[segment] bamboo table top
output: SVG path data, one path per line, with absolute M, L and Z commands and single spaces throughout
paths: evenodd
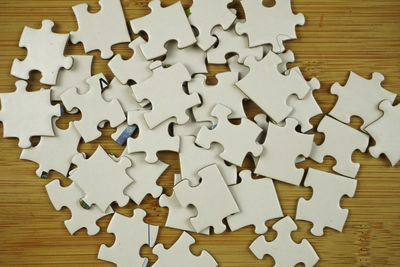
M 306 17 L 306 26 L 297 28 L 298 40 L 287 42 L 286 47 L 294 51 L 296 58 L 296 65 L 300 66 L 307 78 L 316 77 L 320 79 L 322 88 L 316 93 L 316 97 L 324 112 L 329 112 L 337 97 L 329 94 L 329 88 L 336 81 L 344 84 L 351 69 L 366 78 L 370 78 L 372 72 L 381 72 L 386 78 L 383 87 L 395 93 L 400 93 L 400 0 L 332 0 L 328 1 L 310 0 L 292 0 L 294 12 L 302 12 Z M 96 259 L 100 243 L 112 245 L 115 237 L 105 231 L 111 215 L 100 220 L 101 231 L 99 235 L 90 238 L 83 229 L 71 237 L 62 223 L 71 216 L 66 207 L 60 212 L 55 211 L 47 196 L 44 185 L 53 179 L 61 179 L 64 186 L 71 182 L 55 172 L 46 180 L 35 177 L 36 163 L 18 160 L 20 151 L 17 145 L 17 139 L 0 139 L 0 266 L 110 266 L 114 265 Z M 358 178 L 358 191 L 353 199 L 344 198 L 341 202 L 342 207 L 350 209 L 349 217 L 343 233 L 327 229 L 323 237 L 313 237 L 309 232 L 312 223 L 298 221 L 299 230 L 292 235 L 296 242 L 308 237 L 321 259 L 317 266 L 397 266 L 400 259 L 400 164 L 393 168 L 385 158 L 374 159 L 367 154 L 355 152 L 352 160 L 362 163 Z M 14 91 L 15 78 L 9 75 L 13 58 L 24 58 L 26 50 L 18 47 L 19 38 L 24 25 L 40 29 L 41 19 L 50 19 L 56 22 L 55 32 L 64 33 L 78 29 L 71 7 L 83 0 L 58 1 L 44 0 L 0 0 L 0 92 Z M 273 266 L 273 258 L 267 257 L 260 261 L 255 258 L 247 248 L 256 237 L 251 226 L 235 232 L 207 237 L 194 235 L 198 243 L 191 248 L 195 254 L 206 248 L 223 267 L 238 267 Z M 311 197 L 311 188 L 296 187 L 277 182 L 276 186 L 285 215 L 294 216 L 298 197 Z M 113 131 L 108 125 L 102 132 L 102 137 L 91 144 L 81 144 L 79 150 L 91 155 L 100 143 L 108 152 L 119 155 L 123 149 L 114 143 L 109 136 Z M 159 181 L 167 194 L 171 193 L 174 173 L 179 173 L 178 156 L 172 153 L 160 153 L 160 158 L 171 166 Z M 156 200 L 147 196 L 141 207 L 148 212 L 147 222 L 162 226 L 165 222 L 169 210 L 159 207 Z M 127 20 L 148 14 L 147 0 L 122 0 Z M 179 237 L 180 231 L 161 228 L 158 241 L 169 247 Z M 99 58 L 99 51 L 89 53 L 95 55 L 93 73 L 104 72 L 109 81 L 113 78 L 106 61 Z M 297 166 L 329 170 L 335 163 L 334 159 L 328 157 L 323 164 L 317 164 L 309 160 Z M 225 66 L 209 66 L 209 83 L 215 83 L 215 73 L 228 70 Z M 31 73 L 30 90 L 50 87 L 39 85 L 40 73 Z M 128 58 L 131 54 L 126 43 L 114 46 L 114 51 Z M 66 128 L 70 120 L 79 119 L 80 115 L 67 115 L 58 122 L 59 127 Z M 81 44 L 67 47 L 66 54 L 84 54 L 83 48 Z M 260 111 L 253 103 L 246 102 L 247 116 L 252 117 Z M 149 247 L 142 247 L 141 255 L 150 258 L 150 264 L 156 260 Z M 121 213 L 131 216 L 136 205 L 130 203 L 126 208 L 116 208 Z M 95 0 L 87 0 L 93 12 L 100 10 Z M 267 240 L 273 240 L 277 234 L 271 230 L 267 235 Z M 354 118 L 351 125 L 359 127 L 361 120 Z M 316 142 L 321 142 L 324 135 L 317 133 Z M 311 120 L 316 126 L 322 115 Z M 183 1 L 185 7 L 190 7 L 191 1 Z M 247 159 L 246 166 L 253 168 L 251 161 Z M 176 1 L 169 0 L 162 3 L 169 4 Z M 38 138 L 33 138 L 34 143 L 38 143 Z M 1 137 L 4 127 L 0 127 Z M 233 6 L 238 7 L 238 0 Z M 271 226 L 273 221 L 266 224 Z

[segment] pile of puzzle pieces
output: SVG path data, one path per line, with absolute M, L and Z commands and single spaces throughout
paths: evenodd
M 368 149 L 373 158 L 385 154 L 393 166 L 400 160 L 400 105 L 393 106 L 396 95 L 382 88 L 383 75 L 374 72 L 370 81 L 352 72 L 345 87 L 334 83 L 330 92 L 338 96 L 337 104 L 321 121 L 316 130 L 326 135 L 322 145 L 315 145 L 310 119 L 322 112 L 312 93 L 320 87 L 318 79 L 306 80 L 298 67 L 287 69 L 286 64 L 294 61 L 294 53 L 285 50 L 284 41 L 296 38 L 295 26 L 305 24 L 304 15 L 292 13 L 290 0 L 277 0 L 274 7 L 264 7 L 261 0 L 241 0 L 246 19 L 238 19 L 235 10 L 228 7 L 232 0 L 194 0 L 190 9 L 184 10 L 180 2 L 163 8 L 158 0 L 150 1 L 151 14 L 129 21 L 133 33 L 146 32 L 148 41 L 141 37 L 131 40 L 120 0 L 100 0 L 101 10 L 96 14 L 87 13 L 88 5 L 83 4 L 72 7 L 80 30 L 66 34 L 52 33 L 53 21 L 44 20 L 40 29 L 24 28 L 19 45 L 27 49 L 27 57 L 22 61 L 15 58 L 10 73 L 19 79 L 14 92 L 0 94 L 1 107 L 0 116 L 4 129 L 4 137 L 17 137 L 22 151 L 20 158 L 38 163 L 37 176 L 46 178 L 52 169 L 68 177 L 73 182 L 67 187 L 62 187 L 59 180 L 52 180 L 46 187 L 50 199 L 56 209 L 68 206 L 73 216 L 64 223 L 71 234 L 84 227 L 89 235 L 96 235 L 100 230 L 95 221 L 106 215 L 114 213 L 107 231 L 116 235 L 116 242 L 111 248 L 101 244 L 97 258 L 123 266 L 146 266 L 148 261 L 140 256 L 140 248 L 145 245 L 151 246 L 158 259 L 153 266 L 217 266 L 215 259 L 204 250 L 199 257 L 191 254 L 190 247 L 195 241 L 188 232 L 221 234 L 227 230 L 226 221 L 231 232 L 253 224 L 255 233 L 261 235 L 249 245 L 251 252 L 260 260 L 267 254 L 274 258 L 276 266 L 315 265 L 320 258 L 307 240 L 295 244 L 290 234 L 297 229 L 295 221 L 283 213 L 273 181 L 314 188 L 312 199 L 299 198 L 295 220 L 305 220 L 313 223 L 311 234 L 322 237 L 325 226 L 342 232 L 349 210 L 339 207 L 342 196 L 354 197 L 357 185 L 356 176 L 361 165 L 351 160 L 355 149 L 366 153 L 371 136 L 376 144 Z M 132 218 L 114 212 L 110 205 L 115 202 L 122 208 L 131 200 L 139 205 L 147 194 L 159 199 L 159 205 L 170 210 L 165 226 L 182 230 L 182 235 L 171 248 L 165 249 L 163 244 L 156 244 L 159 227 L 144 223 L 145 211 L 136 209 Z M 126 149 L 120 157 L 109 155 L 100 145 L 90 158 L 77 150 L 79 142 L 91 142 L 102 136 L 97 127 L 104 127 L 106 120 L 116 131 L 111 137 Z M 63 56 L 68 39 L 74 44 L 82 42 L 86 52 L 100 50 L 102 59 L 111 59 L 108 65 L 115 77 L 110 83 L 102 73 L 91 75 L 92 56 L 85 55 Z M 180 173 L 175 175 L 172 196 L 165 195 L 156 181 L 169 166 L 157 158 L 158 151 L 172 151 L 179 154 Z M 295 164 L 309 158 L 321 164 L 327 155 L 337 160 L 332 172 L 298 168 Z M 82 113 L 81 120 L 71 122 L 67 130 L 56 127 L 56 121 L 62 114 L 61 104 L 52 105 L 60 100 L 69 113 Z M 218 84 L 212 86 L 206 83 L 207 64 L 228 64 L 230 71 L 217 74 Z M 41 83 L 52 86 L 50 90 L 26 91 L 31 70 L 38 70 L 42 73 Z M 119 43 L 128 43 L 134 55 L 126 60 L 112 52 L 111 47 Z M 247 117 L 242 103 L 250 99 L 264 112 L 252 120 Z M 272 227 L 278 234 L 274 241 L 267 242 L 264 235 L 267 231 L 266 220 L 279 219 Z M 255 170 L 238 171 L 248 153 L 254 158 Z M 349 126 L 351 116 L 361 117 L 364 123 L 359 130 Z M 32 148 L 30 141 L 31 136 L 40 136 L 40 142 Z M 239 124 L 229 120 L 240 120 Z

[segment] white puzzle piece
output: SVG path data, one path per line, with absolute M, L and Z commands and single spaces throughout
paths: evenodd
M 195 240 L 189 233 L 183 232 L 179 238 L 169 249 L 165 249 L 164 244 L 157 244 L 153 249 L 153 254 L 158 255 L 158 260 L 151 266 L 156 267 L 174 267 L 178 266 L 203 267 L 215 267 L 219 265 L 212 256 L 205 250 L 201 251 L 200 256 L 194 256 L 190 250 L 190 246 L 194 244 Z
M 129 44 L 129 48 L 133 51 L 133 55 L 130 59 L 124 60 L 121 55 L 117 54 L 109 61 L 108 65 L 111 70 L 115 76 L 123 84 L 127 84 L 129 80 L 131 80 L 139 84 L 149 78 L 152 74 L 150 67 L 152 61 L 148 61 L 144 56 L 141 50 L 140 45 L 147 43 L 142 37 L 138 37 Z
M 104 212 L 94 205 L 90 209 L 86 209 L 81 206 L 80 201 L 84 196 L 84 192 L 74 183 L 71 184 L 67 187 L 62 187 L 60 184 L 60 180 L 57 179 L 52 181 L 46 185 L 46 190 L 48 194 L 49 198 L 53 205 L 56 210 L 61 210 L 62 207 L 66 207 L 70 210 L 71 214 L 71 218 L 64 221 L 66 227 L 71 235 L 72 235 L 77 231 L 82 228 L 86 228 L 88 235 L 96 235 L 100 231 L 100 227 L 96 223 L 96 221 L 105 216 L 109 214 L 113 213 L 113 209 L 110 207 Z
M 190 75 L 202 73 L 208 73 L 206 62 L 206 53 L 197 46 L 193 45 L 182 49 L 178 48 L 176 43 L 171 42 L 166 44 L 167 53 L 165 58 L 163 61 L 163 65 L 166 66 L 175 65 L 173 64 L 182 63 L 186 67 Z
M 309 157 L 319 163 L 323 162 L 325 156 L 332 156 L 336 161 L 336 165 L 332 167 L 334 171 L 340 174 L 350 177 L 356 177 L 361 164 L 352 162 L 352 155 L 355 150 L 365 152 L 369 143 L 369 136 L 366 134 L 336 120 L 326 115 L 321 121 L 317 128 L 318 132 L 324 133 L 325 137 L 324 142 L 320 145 L 313 144 L 313 148 Z
M 212 86 L 206 83 L 207 77 L 204 75 L 196 75 L 192 80 L 188 82 L 188 89 L 189 93 L 198 93 L 202 101 L 201 105 L 192 108 L 193 114 L 196 121 L 209 121 L 215 124 L 217 119 L 211 115 L 213 108 L 218 104 L 224 105 L 233 112 L 229 114 L 228 119 L 232 119 L 245 118 L 246 116 L 243 105 L 243 100 L 248 98 L 235 84 L 238 80 L 238 72 L 223 72 L 216 75 L 218 82 L 216 85 Z
M 219 152 L 218 147 L 214 146 L 209 149 L 205 149 L 197 146 L 195 143 L 195 136 L 180 136 L 180 145 L 179 158 L 181 173 L 182 177 L 190 181 L 191 186 L 195 186 L 199 184 L 200 180 L 198 173 L 203 168 L 213 164 L 216 164 L 222 175 L 227 185 L 237 184 L 237 177 L 236 166 L 232 165 L 228 166 L 219 156 Z
M 213 123 L 209 122 L 196 122 L 193 115 L 191 111 L 188 112 L 189 120 L 189 121 L 184 124 L 178 125 L 180 124 L 173 124 L 173 135 L 176 136 L 197 136 L 197 135 L 203 125 L 204 127 L 211 128 Z
M 73 59 L 71 56 L 67 57 L 64 56 L 64 50 L 69 38 L 69 34 L 58 34 L 51 31 L 54 26 L 54 22 L 50 20 L 43 20 L 41 29 L 34 29 L 26 26 L 20 38 L 19 47 L 28 49 L 26 58 L 22 61 L 18 59 L 14 59 L 11 70 L 11 75 L 21 79 L 28 80 L 30 72 L 34 70 L 41 72 L 41 76 L 40 83 L 50 85 L 55 85 L 57 80 L 58 73 L 61 68 L 70 69 L 73 64 Z
M 88 160 L 82 154 L 78 154 L 72 158 L 72 163 L 78 166 L 70 173 L 69 178 L 77 184 L 85 193 L 83 200 L 86 203 L 90 206 L 93 204 L 97 205 L 102 211 L 106 211 L 112 202 L 117 202 L 120 207 L 127 205 L 130 198 L 122 193 L 126 187 L 134 181 L 130 178 L 126 172 L 127 168 L 131 167 L 130 159 L 123 157 L 116 163 L 104 150 L 100 145 L 94 153 Z
M 99 0 L 99 5 L 101 6 L 101 10 L 95 14 L 88 12 L 88 4 L 85 3 L 77 5 L 72 8 L 78 23 L 79 28 L 78 31 L 71 32 L 71 43 L 76 44 L 81 41 L 84 47 L 85 53 L 95 50 L 100 50 L 102 59 L 108 59 L 112 57 L 114 53 L 111 49 L 113 45 L 121 43 L 126 43 L 131 41 L 120 0 Z
M 254 123 L 246 118 L 242 118 L 240 125 L 235 125 L 228 121 L 228 117 L 231 112 L 231 109 L 219 104 L 214 107 L 210 115 L 217 117 L 218 122 L 214 129 L 209 129 L 203 126 L 197 136 L 196 140 L 196 144 L 205 148 L 210 149 L 212 143 L 218 143 L 222 145 L 224 150 L 220 155 L 221 158 L 229 162 L 238 166 L 241 166 L 247 154 L 250 153 L 254 156 L 259 156 L 262 151 L 262 146 L 256 142 L 257 138 L 263 130 Z
M 262 0 L 242 0 L 241 3 L 246 17 L 245 21 L 237 23 L 235 28 L 237 33 L 241 35 L 243 34 L 247 34 L 249 41 L 249 46 L 253 47 L 266 44 L 271 44 L 273 52 L 283 52 L 285 49 L 283 43 L 285 41 L 295 39 L 297 38 L 295 28 L 298 25 L 305 25 L 305 18 L 303 14 L 293 14 L 291 7 L 291 0 L 276 0 L 274 7 L 265 7 Z
M 308 83 L 301 74 L 295 71 L 285 75 L 279 72 L 278 65 L 282 63 L 281 57 L 270 51 L 261 61 L 256 61 L 254 57 L 247 57 L 244 64 L 250 67 L 250 71 L 243 79 L 235 84 L 252 100 L 271 118 L 277 123 L 283 121 L 292 111 L 294 109 L 287 105 L 287 100 L 290 95 L 297 95 L 298 99 L 303 99 L 311 89 Z
M 133 217 L 126 217 L 116 212 L 108 225 L 107 232 L 115 234 L 115 243 L 110 247 L 103 244 L 100 247 L 98 254 L 98 259 L 114 263 L 119 267 L 130 267 L 135 266 L 139 267 L 146 266 L 147 258 L 142 258 L 140 254 L 141 248 L 145 245 L 152 247 L 155 243 L 157 238 L 159 227 L 148 224 L 143 221 L 146 215 L 145 211 L 141 209 L 135 209 Z
M 382 114 L 378 107 L 383 100 L 389 100 L 392 105 L 397 95 L 385 89 L 381 85 L 384 79 L 383 75 L 379 73 L 372 73 L 372 79 L 369 80 L 362 77 L 351 71 L 346 86 L 341 86 L 338 82 L 331 86 L 331 93 L 338 96 L 338 100 L 333 109 L 329 113 L 329 115 L 344 123 L 350 123 L 351 117 L 356 116 L 360 117 L 363 121 L 363 124 L 360 129 L 363 130 L 370 124 L 379 118 Z
M 272 180 L 268 178 L 260 178 L 256 179 L 252 178 L 251 170 L 244 170 L 239 173 L 241 180 L 239 184 L 230 186 L 229 188 L 240 210 L 241 211 L 228 217 L 227 221 L 231 231 L 235 231 L 246 226 L 251 225 L 255 225 L 255 233 L 260 234 L 264 234 L 267 230 L 265 222 L 272 219 L 283 217 L 283 215 L 279 200 Z
M 296 220 L 304 220 L 312 222 L 313 226 L 311 230 L 312 235 L 322 236 L 324 228 L 329 227 L 341 232 L 347 219 L 348 213 L 348 209 L 341 209 L 340 204 L 341 199 L 345 194 L 349 197 L 353 197 L 355 193 L 357 185 L 357 180 L 334 174 L 325 172 L 310 168 L 305 179 L 304 186 L 308 187 L 312 187 L 313 191 L 312 197 L 308 201 L 301 197 L 298 202 L 296 216 Z
M 375 146 L 369 148 L 369 152 L 373 157 L 378 158 L 381 154 L 385 154 L 390 161 L 393 167 L 397 164 L 400 159 L 400 105 L 392 106 L 390 101 L 385 100 L 379 104 L 379 109 L 384 112 L 384 115 L 379 119 L 367 127 L 366 130 L 376 142 Z
M 263 144 L 263 151 L 256 165 L 255 173 L 261 175 L 295 185 L 299 185 L 303 177 L 304 169 L 296 167 L 295 163 L 300 155 L 307 157 L 310 155 L 312 147 L 314 135 L 308 135 L 297 132 L 295 129 L 298 124 L 297 120 L 288 117 L 284 126 L 279 126 L 272 123 L 269 123 L 267 134 L 265 141 Z
M 79 94 L 77 88 L 72 88 L 68 90 L 61 95 L 61 99 L 67 110 L 71 110 L 74 108 L 78 108 L 82 114 L 82 119 L 79 121 L 74 121 L 74 125 L 83 138 L 86 143 L 94 140 L 100 137 L 101 133 L 97 128 L 100 123 L 104 121 L 109 121 L 111 127 L 115 127 L 124 122 L 126 118 L 123 109 L 117 100 L 113 100 L 109 102 L 105 100 L 102 95 L 103 86 L 108 86 L 108 83 L 103 74 L 98 74 L 91 77 L 86 81 L 89 85 L 89 91 L 83 95 Z
M 277 236 L 273 242 L 267 242 L 264 236 L 260 236 L 250 245 L 250 249 L 257 258 L 261 260 L 266 255 L 272 256 L 275 262 L 274 267 L 293 267 L 300 263 L 304 263 L 305 267 L 312 267 L 319 261 L 319 257 L 308 240 L 304 239 L 299 243 L 294 242 L 291 237 L 291 233 L 298 229 L 294 221 L 288 216 L 274 224 L 272 228 L 277 232 Z
M 158 159 L 157 152 L 162 151 L 172 151 L 177 152 L 179 151 L 180 141 L 179 136 L 175 136 L 173 137 L 169 135 L 168 127 L 174 121 L 171 119 L 166 121 L 151 130 L 146 123 L 144 118 L 148 111 L 146 110 L 134 110 L 128 112 L 128 124 L 137 126 L 139 130 L 139 134 L 137 138 L 129 138 L 127 142 L 128 153 L 145 152 L 146 154 L 145 160 L 150 163 L 155 163 Z
M 111 102 L 113 99 L 117 99 L 125 113 L 131 110 L 133 110 L 141 108 L 140 104 L 137 102 L 133 94 L 131 87 L 128 85 L 121 84 L 121 82 L 116 78 L 114 78 L 109 85 L 103 92 L 102 95 L 105 101 Z
M 197 41 L 197 45 L 204 51 L 206 51 L 213 45 L 217 42 L 216 36 L 213 36 L 211 32 L 213 28 L 220 25 L 222 29 L 226 30 L 232 25 L 236 18 L 236 15 L 227 7 L 233 0 L 194 0 L 192 5 L 189 10 L 190 14 L 188 17 L 191 25 L 195 27 L 198 32 Z
M 160 0 L 152 0 L 148 5 L 151 10 L 151 13 L 143 17 L 131 20 L 130 23 L 133 31 L 136 35 L 141 31 L 145 31 L 149 37 L 149 41 L 146 43 L 141 45 L 142 52 L 147 59 L 153 59 L 165 55 L 167 51 L 164 45 L 169 41 L 176 40 L 178 44 L 178 48 L 184 48 L 194 44 L 196 40 L 184 10 L 180 1 L 177 2 L 165 8 L 161 7 L 161 3 Z
M 61 116 L 61 108 L 60 104 L 55 105 L 51 105 L 50 98 L 50 91 L 43 89 L 39 91 L 31 92 L 25 91 L 28 84 L 26 81 L 18 81 L 15 83 L 16 91 L 8 93 L 1 93 L 0 96 L 1 105 L 0 116 L 0 120 L 3 124 L 3 137 L 7 138 L 11 137 L 15 137 L 19 139 L 18 146 L 21 148 L 29 148 L 31 145 L 30 138 L 33 136 L 55 136 L 52 125 L 52 118 Z
M 93 57 L 94 56 L 72 55 L 73 63 L 72 67 L 68 70 L 62 69 L 59 73 L 56 84 L 50 88 L 51 90 L 51 101 L 61 101 L 60 96 L 64 92 L 72 87 L 76 87 L 80 94 L 86 93 L 89 89 L 86 80 L 91 77 L 91 69 Z
M 174 188 L 175 195 L 182 206 L 194 205 L 197 211 L 197 216 L 190 219 L 190 221 L 197 233 L 202 231 L 208 227 L 212 226 L 215 234 L 220 234 L 224 232 L 226 228 L 222 221 L 223 219 L 232 214 L 239 212 L 239 209 L 222 176 L 216 165 L 214 164 L 200 170 L 198 174 L 202 179 L 201 183 L 195 187 L 191 187 L 189 180 L 184 180 L 177 184 Z
M 145 81 L 139 84 L 131 86 L 137 101 L 141 102 L 146 99 L 150 101 L 152 105 L 152 110 L 145 114 L 145 119 L 148 125 L 151 129 L 170 118 L 176 118 L 176 122 L 179 124 L 185 124 L 189 119 L 186 110 L 201 103 L 198 94 L 186 94 L 183 88 L 183 83 L 190 80 L 191 77 L 184 65 L 179 63 L 167 68 L 161 66 L 153 70 L 153 75 Z M 162 64 L 159 61 L 155 64 Z
M 66 176 L 67 176 L 70 168 L 72 159 L 78 152 L 77 148 L 79 144 L 81 137 L 77 130 L 75 128 L 72 122 L 69 123 L 69 129 L 63 130 L 57 127 L 54 120 L 53 125 L 55 136 L 53 137 L 42 136 L 37 146 L 22 150 L 20 157 L 20 159 L 33 161 L 39 164 L 39 168 L 35 171 L 38 177 L 47 178 L 49 174 L 50 170 L 54 170 Z

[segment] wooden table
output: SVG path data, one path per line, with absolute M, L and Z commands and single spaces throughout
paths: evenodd
M 306 26 L 297 28 L 299 40 L 288 42 L 287 47 L 295 52 L 297 62 L 307 78 L 318 77 L 322 85 L 316 96 L 324 112 L 329 112 L 337 98 L 329 94 L 330 85 L 337 81 L 343 84 L 347 79 L 348 71 L 352 70 L 367 78 L 374 72 L 381 72 L 387 77 L 382 86 L 393 92 L 400 93 L 400 0 L 332 0 L 328 1 L 310 0 L 293 0 L 294 11 L 303 13 L 307 18 Z M 112 245 L 115 237 L 105 231 L 111 216 L 100 219 L 101 233 L 93 237 L 87 236 L 85 231 L 80 231 L 73 236 L 69 235 L 63 224 L 70 214 L 67 208 L 60 212 L 54 211 L 46 194 L 44 185 L 53 179 L 61 179 L 64 185 L 70 184 L 67 179 L 53 172 L 49 179 L 40 179 L 35 176 L 36 163 L 18 160 L 20 151 L 17 145 L 17 139 L 0 139 L 0 266 L 113 266 L 96 258 L 100 243 Z M 352 158 L 363 165 L 357 177 L 359 184 L 355 198 L 341 201 L 342 207 L 350 209 L 350 216 L 342 234 L 328 229 L 323 237 L 317 238 L 309 234 L 310 223 L 298 222 L 300 231 L 293 233 L 294 240 L 299 241 L 303 238 L 308 238 L 322 259 L 317 266 L 399 266 L 400 257 L 400 166 L 391 167 L 385 158 L 374 159 L 357 151 Z M 71 7 L 82 0 L 59 1 L 43 0 L 0 0 L 0 92 L 13 92 L 16 79 L 9 74 L 13 58 L 24 58 L 26 51 L 17 45 L 24 25 L 39 28 L 41 19 L 53 19 L 56 23 L 55 32 L 64 33 L 78 29 Z M 256 236 L 251 226 L 236 232 L 206 237 L 194 235 L 198 242 L 191 248 L 196 254 L 202 249 L 208 249 L 221 266 L 230 267 L 273 266 L 273 261 L 269 256 L 260 262 L 248 251 L 248 246 Z M 298 197 L 311 197 L 312 189 L 297 187 L 277 182 L 276 186 L 286 215 L 294 216 Z M 79 150 L 91 155 L 99 143 L 109 152 L 118 155 L 123 150 L 108 137 L 114 131 L 106 126 L 101 138 L 90 144 L 81 144 Z M 159 207 L 156 200 L 147 197 L 142 206 L 148 213 L 147 222 L 162 226 L 165 222 L 168 210 Z M 159 181 L 167 194 L 171 193 L 173 174 L 179 172 L 178 157 L 171 153 L 161 153 L 161 159 L 172 165 Z M 148 14 L 147 0 L 122 0 L 127 20 Z M 162 228 L 158 240 L 168 247 L 179 237 L 180 231 Z M 93 73 L 103 72 L 111 81 L 112 75 L 97 51 L 91 54 L 95 55 Z M 318 165 L 309 160 L 299 166 L 311 166 L 328 171 L 335 163 L 332 158 L 327 158 L 324 164 Z M 30 83 L 30 90 L 37 90 L 43 86 L 39 84 L 40 74 L 32 73 Z M 81 44 L 67 47 L 66 54 L 83 54 L 83 48 Z M 219 66 L 210 66 L 210 82 L 215 83 L 214 74 L 228 68 Z M 115 46 L 114 51 L 129 57 L 131 53 L 125 44 Z M 69 121 L 80 117 L 67 115 L 57 124 L 65 129 Z M 250 118 L 260 110 L 249 101 L 246 106 Z M 135 205 L 131 203 L 127 207 L 116 210 L 131 217 Z M 150 258 L 151 263 L 156 260 L 149 247 L 143 247 L 141 254 Z M 99 10 L 95 0 L 89 0 L 92 12 Z M 273 240 L 277 234 L 272 231 L 267 234 L 267 240 Z M 353 119 L 352 124 L 357 128 L 360 124 L 360 119 Z M 318 116 L 312 121 L 316 126 L 322 116 Z M 322 140 L 322 134 L 316 134 L 317 143 Z M 185 7 L 189 7 L 191 1 L 184 1 Z M 252 168 L 251 163 L 247 159 L 247 166 Z M 172 0 L 163 2 L 169 5 Z M 273 221 L 266 224 L 271 227 Z M 234 6 L 239 7 L 236 0 Z M 37 143 L 37 137 L 32 142 Z

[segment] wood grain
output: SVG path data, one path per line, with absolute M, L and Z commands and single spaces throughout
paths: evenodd
M 323 88 L 316 93 L 316 97 L 325 112 L 329 112 L 337 98 L 329 94 L 330 85 L 337 81 L 343 84 L 347 78 L 350 69 L 367 78 L 375 71 L 383 73 L 386 77 L 384 87 L 395 93 L 400 93 L 400 0 L 332 0 L 328 1 L 310 0 L 293 0 L 294 11 L 303 13 L 307 20 L 306 26 L 297 29 L 299 40 L 288 42 L 286 46 L 294 51 L 297 61 L 307 78 L 319 77 Z M 113 244 L 114 236 L 105 232 L 110 216 L 100 220 L 101 234 L 89 238 L 83 230 L 73 236 L 69 235 L 62 223 L 71 215 L 67 209 L 59 213 L 52 208 L 43 186 L 53 179 L 60 178 L 65 186 L 68 180 L 55 173 L 48 179 L 40 179 L 35 176 L 36 164 L 18 160 L 20 151 L 17 147 L 17 139 L 0 139 L 0 266 L 113 266 L 109 263 L 98 261 L 96 257 L 100 243 Z M 400 257 L 400 166 L 390 167 L 386 158 L 372 159 L 369 155 L 356 152 L 352 158 L 363 165 L 358 176 L 359 186 L 355 198 L 342 200 L 341 205 L 351 211 L 343 233 L 327 230 L 324 236 L 319 238 L 309 235 L 310 223 L 298 222 L 299 230 L 292 235 L 294 239 L 308 238 L 320 256 L 319 266 L 399 266 Z M 51 19 L 56 21 L 56 32 L 67 32 L 78 29 L 70 6 L 81 3 L 81 0 L 60 1 L 46 0 L 0 0 L 0 92 L 13 92 L 16 79 L 9 75 L 13 58 L 24 58 L 26 50 L 18 47 L 19 37 L 24 26 L 39 28 L 41 19 Z M 250 226 L 237 232 L 207 237 L 196 235 L 197 243 L 192 249 L 196 254 L 202 249 L 208 249 L 221 266 L 228 267 L 248 266 L 273 266 L 273 261 L 269 256 L 261 261 L 256 260 L 247 247 L 256 236 Z M 276 183 L 285 214 L 294 216 L 298 197 L 311 197 L 311 189 Z M 111 128 L 105 128 L 101 138 L 92 144 L 82 144 L 79 149 L 90 155 L 101 142 L 109 153 L 119 155 L 123 149 L 110 140 Z M 141 206 L 148 212 L 147 222 L 162 226 L 165 221 L 168 210 L 158 206 L 157 201 L 148 197 Z M 160 157 L 171 166 L 159 181 L 167 193 L 171 193 L 173 174 L 179 172 L 178 157 L 171 153 L 161 153 Z M 147 0 L 123 0 L 126 18 L 133 19 L 148 13 Z M 162 228 L 158 241 L 169 247 L 178 237 L 180 231 Z M 110 80 L 113 76 L 106 65 L 107 61 L 99 59 L 99 52 L 95 52 L 93 73 L 103 72 Z M 311 166 L 328 171 L 334 164 L 333 158 L 327 158 L 324 164 L 316 164 L 308 160 L 300 166 Z M 37 90 L 42 87 L 38 82 L 41 74 L 31 73 L 30 90 Z M 126 44 L 114 46 L 114 50 L 128 58 L 131 53 Z M 67 47 L 67 54 L 83 54 L 82 44 Z M 210 66 L 209 82 L 215 82 L 214 75 L 227 67 Z M 253 103 L 245 103 L 248 114 L 251 118 L 259 111 Z M 141 250 L 142 256 L 150 257 L 152 263 L 157 259 L 147 246 Z M 79 119 L 79 116 L 64 116 L 59 125 L 65 129 L 69 120 Z M 118 211 L 130 216 L 135 205 L 130 205 Z M 99 8 L 95 0 L 89 0 L 91 11 L 96 12 Z M 266 237 L 271 241 L 276 235 L 272 230 Z M 353 119 L 352 126 L 360 126 L 360 119 Z M 184 1 L 184 6 L 189 7 L 192 1 Z M 320 116 L 312 120 L 316 124 L 320 120 Z M 319 142 L 322 137 L 319 133 L 316 138 Z M 167 5 L 175 1 L 163 1 Z M 233 7 L 239 7 L 236 0 Z

